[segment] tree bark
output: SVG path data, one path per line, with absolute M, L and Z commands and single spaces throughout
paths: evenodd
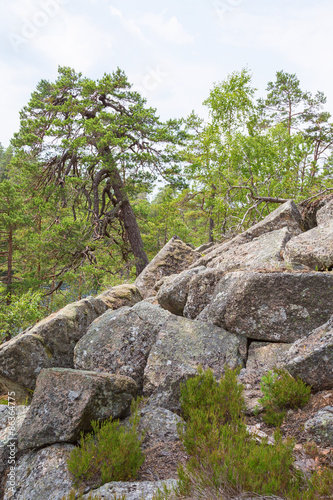
M 114 168 L 110 178 L 112 187 L 117 203 L 122 202 L 121 209 L 119 212 L 119 217 L 123 222 L 128 240 L 135 258 L 137 276 L 142 272 L 149 262 L 148 258 L 145 252 L 143 243 L 137 221 L 131 206 L 122 180 L 118 170 Z

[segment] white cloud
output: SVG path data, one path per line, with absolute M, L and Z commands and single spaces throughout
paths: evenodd
M 179 45 L 190 44 L 194 43 L 193 37 L 189 34 L 186 31 L 175 15 L 166 20 L 163 14 L 148 13 L 141 18 L 140 23 L 149 27 L 158 35 L 166 41 Z
M 142 31 L 137 24 L 133 19 L 126 19 L 123 15 L 121 11 L 111 6 L 110 9 L 111 15 L 115 16 L 113 17 L 118 17 L 125 28 L 133 35 L 139 37 L 142 41 L 147 42 L 147 41 L 142 32 Z

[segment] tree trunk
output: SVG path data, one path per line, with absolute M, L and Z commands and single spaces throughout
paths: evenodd
M 122 202 L 121 210 L 119 212 L 119 217 L 123 222 L 128 240 L 135 258 L 137 276 L 142 272 L 149 262 L 148 258 L 145 252 L 140 232 L 137 221 L 131 206 L 122 180 L 118 170 L 114 168 L 111 177 L 111 183 L 117 202 L 117 203 Z

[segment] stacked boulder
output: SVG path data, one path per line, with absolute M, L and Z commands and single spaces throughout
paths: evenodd
M 311 385 L 315 391 L 333 388 L 333 275 L 330 271 L 333 264 L 333 210 L 329 201 L 317 213 L 317 226 L 305 232 L 302 218 L 295 204 L 289 201 L 243 233 L 224 243 L 194 250 L 176 237 L 172 238 L 132 285 L 120 285 L 94 298 L 90 297 L 65 307 L 0 347 L 0 384 L 2 390 L 15 392 L 19 402 L 33 395 L 30 406 L 21 412 L 14 439 L 17 450 L 16 487 L 12 492 L 9 471 L 4 469 L 4 499 L 61 498 L 69 493 L 73 483 L 67 468 L 67 458 L 83 432 L 89 431 L 91 419 L 126 418 L 132 400 L 138 393 L 148 400 L 141 416 L 150 440 L 176 440 L 175 429 L 180 417 L 180 390 L 182 382 L 196 374 L 199 366 L 212 369 L 217 380 L 223 375 L 226 366 L 241 368 L 239 378 L 244 384 L 248 412 L 252 411 L 260 396 L 260 379 L 265 372 L 275 366 L 282 366 Z M 126 483 L 111 483 L 94 492 L 104 498 L 112 498 L 114 494 L 124 494 L 127 499 L 135 498 L 131 493 L 151 498 L 161 482 Z M 307 423 L 310 432 L 326 443 L 331 443 L 333 413 L 330 406 Z M 4 443 L 7 435 L 5 423 L 0 439 Z M 323 422 L 324 430 L 318 430 L 318 422 Z M 164 484 L 174 484 L 171 479 Z

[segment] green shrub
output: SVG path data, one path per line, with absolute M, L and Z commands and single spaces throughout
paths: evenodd
M 266 375 L 262 377 L 261 384 L 261 389 L 264 395 L 259 401 L 262 405 L 264 410 L 263 418 L 266 423 L 270 425 L 280 426 L 285 416 L 285 409 L 292 408 L 300 408 L 307 404 L 309 400 L 311 392 L 311 387 L 307 385 L 300 379 L 293 378 L 286 370 L 276 368 L 272 371 L 269 371 Z
M 139 419 L 137 407 L 133 407 L 133 411 L 130 421 L 130 425 L 126 427 L 120 424 L 118 420 L 108 420 L 102 423 L 95 421 L 92 422 L 93 432 L 85 435 L 81 434 L 80 446 L 75 448 L 72 452 L 68 461 L 68 466 L 69 470 L 75 477 L 74 483 L 76 487 L 82 483 L 91 485 L 100 486 L 108 482 L 115 481 L 127 481 L 136 478 L 138 471 L 144 460 L 143 454 L 141 450 L 141 446 L 142 436 L 139 436 L 137 429 Z
M 181 436 L 185 449 L 189 456 L 186 466 L 180 466 L 178 470 L 179 482 L 176 498 L 201 499 L 206 498 L 226 500 L 245 493 L 260 495 L 278 495 L 291 500 L 303 500 L 331 498 L 333 471 L 324 469 L 321 473 L 314 473 L 309 480 L 299 471 L 293 467 L 294 460 L 293 451 L 294 444 L 291 440 L 283 441 L 279 430 L 275 434 L 275 445 L 270 445 L 265 439 L 259 442 L 250 435 L 245 424 L 244 415 L 244 403 L 241 385 L 237 381 L 237 371 L 226 367 L 225 376 L 217 383 L 210 369 L 205 372 L 199 370 L 198 376 L 190 379 L 181 387 L 181 398 L 182 412 L 187 424 L 181 428 Z M 291 398 L 294 405 L 295 398 Z M 159 499 L 164 498 L 160 494 Z

